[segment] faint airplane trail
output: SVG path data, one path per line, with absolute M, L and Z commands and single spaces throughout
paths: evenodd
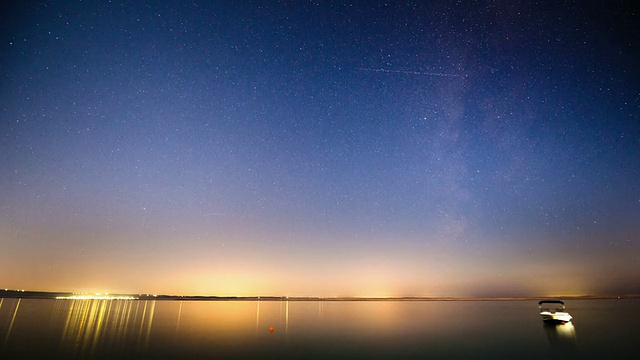
M 399 70 L 392 70 L 380 68 L 377 69 L 373 68 L 360 68 L 357 70 L 364 71 L 380 72 L 389 73 L 397 73 L 406 74 L 419 75 L 432 76 L 455 77 L 459 77 L 462 75 L 446 73 L 430 72 L 415 71 Z

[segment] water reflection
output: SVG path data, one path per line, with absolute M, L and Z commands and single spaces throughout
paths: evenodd
M 65 316 L 64 325 L 60 342 L 60 350 L 65 353 L 71 353 L 76 357 L 83 358 L 92 357 L 98 349 L 108 349 L 114 351 L 125 349 L 135 349 L 139 352 L 144 352 L 148 348 L 150 335 L 153 322 L 156 301 L 101 300 L 72 300 L 65 315 L 58 311 L 57 316 Z
M 182 316 L 182 311 L 183 303 L 181 300 L 179 303 L 178 315 L 177 317 L 176 328 L 176 332 L 179 331 L 181 318 Z
M 554 358 L 567 358 L 576 352 L 576 333 L 574 325 L 572 322 L 562 324 L 548 323 L 544 323 L 544 329 Z
M 80 359 L 164 359 L 259 358 L 264 359 L 331 358 L 380 359 L 392 358 L 467 359 L 499 359 L 583 358 L 598 354 L 620 354 L 624 351 L 640 352 L 637 343 L 637 324 L 640 320 L 637 301 L 626 305 L 617 313 L 602 312 L 595 302 L 588 303 L 593 309 L 582 313 L 576 311 L 581 325 L 581 343 L 576 347 L 576 330 L 573 323 L 561 325 L 545 324 L 541 332 L 539 318 L 530 312 L 530 302 L 432 302 L 358 301 L 344 302 L 282 301 L 200 301 L 88 300 L 0 299 L 0 359 L 36 359 L 53 358 Z M 622 313 L 627 324 L 618 322 L 615 327 L 605 321 Z M 500 321 L 496 321 L 496 313 L 500 313 Z
M 7 332 L 3 342 L 3 347 L 6 347 L 6 343 L 7 344 L 13 328 L 20 305 L 22 299 L 18 299 L 15 305 L 15 308 L 9 313 L 12 313 L 11 319 L 10 319 Z M 1 301 L 0 303 L 0 307 L 2 305 Z
M 289 328 L 289 301 L 286 301 L 286 305 L 285 318 L 286 319 L 285 322 L 286 326 L 285 327 L 285 334 L 288 334 Z

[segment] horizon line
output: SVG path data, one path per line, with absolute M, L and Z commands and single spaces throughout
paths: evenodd
M 112 293 L 104 292 L 98 293 L 82 292 L 21 290 L 4 288 L 0 290 L 5 296 L 0 292 L 0 297 L 60 298 L 61 295 L 69 295 L 71 300 L 75 296 L 79 295 L 94 296 L 129 296 L 131 300 L 146 300 L 150 299 L 165 300 L 228 300 L 267 301 L 271 300 L 278 301 L 392 301 L 408 301 L 412 300 L 419 301 L 442 301 L 505 300 L 525 300 L 548 299 L 627 299 L 640 298 L 640 294 L 629 293 L 625 294 L 600 294 L 572 295 L 537 295 L 515 296 L 403 296 L 299 296 L 277 295 L 186 295 L 139 293 Z

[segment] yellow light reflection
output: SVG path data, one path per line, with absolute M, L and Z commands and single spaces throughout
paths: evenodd
M 182 313 L 183 302 L 181 300 L 180 302 L 177 319 L 176 327 L 176 331 L 180 330 L 179 329 Z
M 572 321 L 564 324 L 551 324 L 545 323 L 544 327 L 551 349 L 559 354 L 565 354 L 574 351 L 576 346 L 576 331 Z
M 132 348 L 142 350 L 146 349 L 149 339 L 154 312 L 155 301 L 151 302 L 150 310 L 147 314 L 146 309 L 139 318 L 137 313 L 138 302 L 107 299 L 95 299 L 85 300 L 73 299 L 69 306 L 61 341 L 61 348 L 66 349 L 78 357 L 91 357 L 102 349 L 114 350 Z M 137 338 L 126 335 L 132 329 L 140 331 Z M 135 306 L 136 310 L 132 317 L 132 310 Z
M 22 299 L 20 297 L 17 302 L 9 325 L 7 333 L 5 337 L 3 346 L 6 347 L 7 344 L 16 318 L 20 304 L 20 303 Z
M 259 331 L 260 313 L 260 301 L 257 301 L 256 319 L 256 333 L 260 332 Z
M 152 301 L 151 300 L 150 312 L 148 318 L 145 335 L 144 342 L 144 352 L 148 349 L 151 330 L 153 320 L 155 311 L 156 300 Z
M 286 322 L 285 330 L 285 334 L 288 334 L 289 328 L 289 301 L 286 301 L 286 315 L 285 324 Z

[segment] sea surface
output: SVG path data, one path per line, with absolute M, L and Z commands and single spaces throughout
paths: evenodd
M 566 301 L 567 309 L 574 317 L 574 321 L 563 325 L 548 325 L 541 322 L 536 301 L 225 301 L 73 300 L 13 299 L 0 299 L 0 359 L 314 359 L 613 359 L 636 358 L 640 357 L 640 299 Z

